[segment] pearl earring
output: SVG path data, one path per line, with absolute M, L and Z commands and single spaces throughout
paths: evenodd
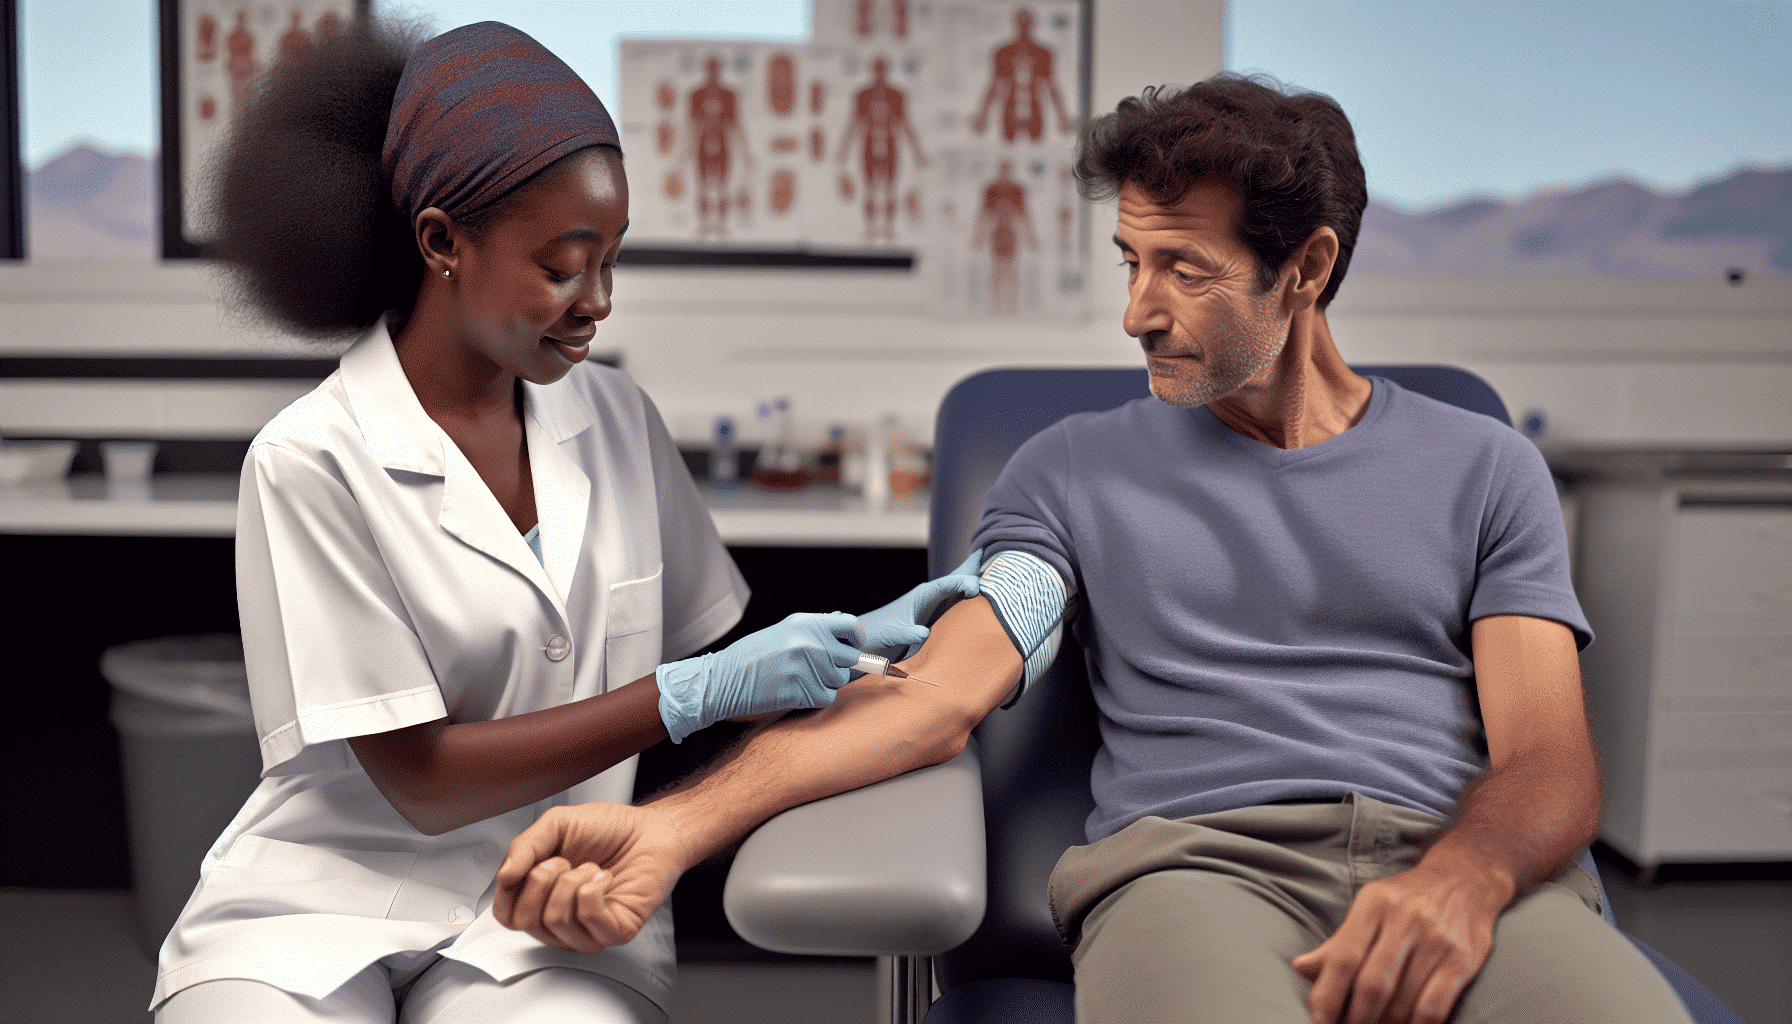
M 441 275 L 445 278 L 450 278 L 452 275 L 451 269 L 444 269 Z

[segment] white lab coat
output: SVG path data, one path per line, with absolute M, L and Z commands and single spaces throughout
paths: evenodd
M 435 948 L 502 981 L 541 966 L 566 966 L 607 974 L 665 1006 L 675 973 L 669 913 L 657 913 L 632 943 L 589 956 L 556 950 L 497 925 L 490 912 L 495 872 L 510 840 L 554 803 L 632 800 L 635 758 L 549 800 L 430 838 L 399 816 L 360 767 L 346 739 L 440 719 L 480 721 L 561 705 L 640 677 L 715 640 L 738 620 L 748 595 L 657 412 L 625 373 L 586 363 L 552 386 L 525 385 L 525 427 L 539 518 L 541 562 L 456 445 L 425 413 L 408 384 L 383 324 L 344 354 L 338 371 L 274 418 L 256 438 L 244 465 L 238 516 L 237 573 L 244 648 L 264 766 L 262 782 L 204 859 L 199 886 L 163 946 L 152 1007 L 183 987 L 218 978 L 251 979 L 321 998 L 381 956 Z

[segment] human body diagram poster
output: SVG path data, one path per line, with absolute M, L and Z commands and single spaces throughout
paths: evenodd
M 1080 315 L 1084 311 L 1087 223 L 1070 171 L 1080 111 L 1083 5 L 1077 0 L 815 0 L 815 42 L 803 45 L 681 40 L 622 43 L 622 134 L 631 174 L 631 244 L 649 247 L 913 256 L 940 312 L 1007 317 Z
M 183 0 L 178 6 L 179 42 L 179 104 L 182 231 L 187 240 L 197 242 L 211 234 L 203 221 L 204 198 L 201 187 L 207 161 L 248 99 L 255 78 L 282 54 L 308 49 L 317 37 L 333 33 L 357 16 L 356 0 Z
M 678 42 L 623 42 L 623 143 L 631 178 L 631 243 L 757 249 L 824 249 L 839 252 L 915 251 L 923 242 L 926 155 L 915 123 L 924 59 L 917 51 L 869 51 L 854 47 Z

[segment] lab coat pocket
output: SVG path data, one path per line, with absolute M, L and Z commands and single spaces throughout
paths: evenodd
M 285 842 L 247 834 L 239 838 L 205 881 L 205 896 L 254 900 L 265 914 L 300 913 L 343 914 L 364 917 L 385 917 L 416 859 L 414 853 L 353 850 Z
M 662 566 L 648 577 L 612 584 L 608 591 L 605 660 L 605 690 L 615 688 L 653 672 L 660 662 L 662 641 Z

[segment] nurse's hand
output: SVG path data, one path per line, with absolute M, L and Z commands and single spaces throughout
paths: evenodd
M 553 807 L 512 842 L 499 872 L 492 911 L 499 922 L 512 929 L 525 931 L 542 943 L 560 949 L 589 953 L 632 940 L 646 921 L 669 896 L 676 881 L 688 865 L 683 862 L 684 846 L 659 815 L 647 808 L 607 803 Z
M 836 612 L 824 614 L 796 613 L 777 624 L 747 636 L 719 652 L 660 666 L 656 672 L 661 717 L 674 743 L 715 722 L 786 709 L 825 707 L 833 701 L 834 691 L 850 679 L 848 668 L 860 658 L 858 620 L 852 615 Z
M 976 549 L 960 566 L 938 579 L 922 584 L 894 602 L 858 617 L 860 647 L 864 652 L 881 655 L 893 663 L 913 656 L 929 634 L 928 626 L 955 601 L 974 596 L 979 592 L 982 549 Z

